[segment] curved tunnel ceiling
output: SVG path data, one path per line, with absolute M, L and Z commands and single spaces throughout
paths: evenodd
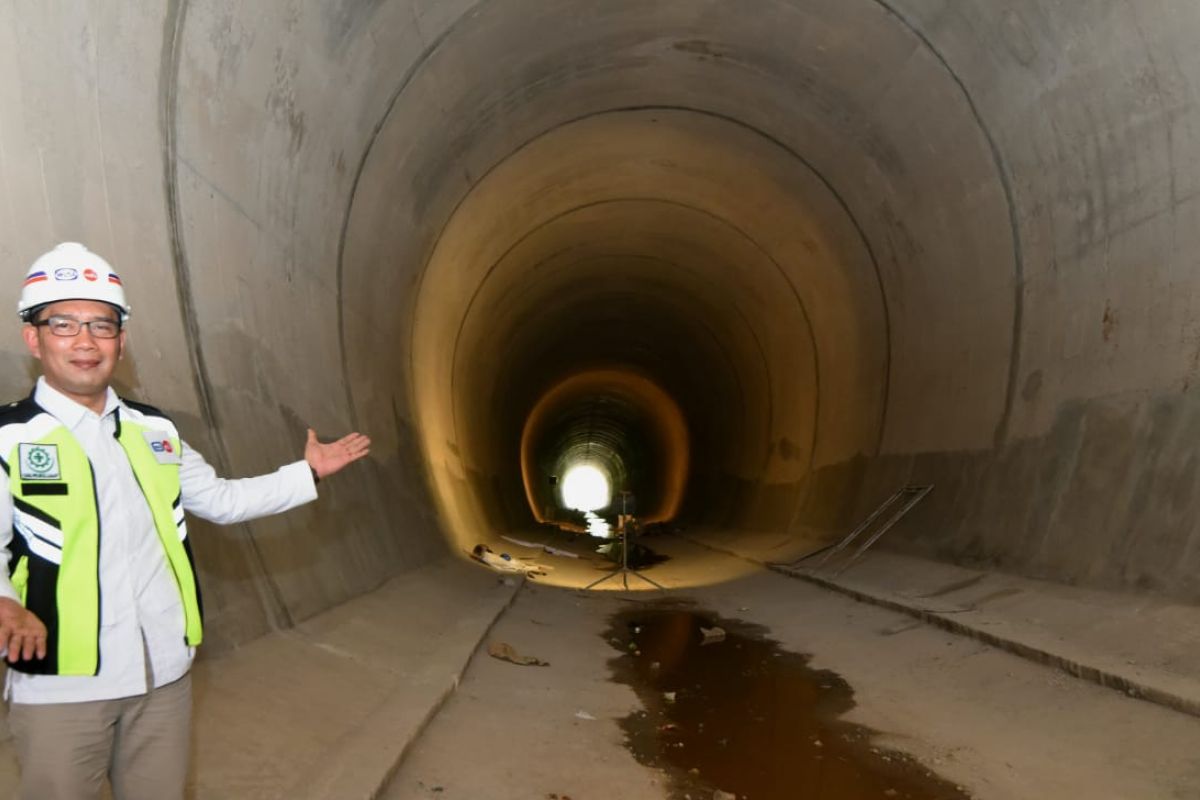
M 661 8 L 607 3 L 554 9 L 514 2 L 485 4 L 452 28 L 401 89 L 366 159 L 349 218 L 342 277 L 345 302 L 362 312 L 345 319 L 346 340 L 360 340 L 361 323 L 388 315 L 378 302 L 412 292 L 412 329 L 394 332 L 399 346 L 387 368 L 421 378 L 408 389 L 436 495 L 452 530 L 479 530 L 498 515 L 488 487 L 512 474 L 516 437 L 539 392 L 579 367 L 639 369 L 669 391 L 700 438 L 694 442 L 689 518 L 722 524 L 788 529 L 811 493 L 814 469 L 874 455 L 910 430 L 886 426 L 887 408 L 926 401 L 922 393 L 951 374 L 974 344 L 1011 341 L 1011 313 L 962 315 L 957 308 L 890 308 L 888 284 L 901 279 L 905 238 L 921 236 L 924 266 L 910 281 L 942 280 L 971 293 L 1011 280 L 1011 244 L 991 152 L 957 86 L 912 33 L 887 14 L 859 12 L 853 19 L 864 35 L 854 42 L 820 35 L 850 22 L 839 4 L 773 5 L 771 26 L 729 5 Z M 1008 369 L 999 359 L 972 428 L 938 433 L 986 443 L 998 423 Z M 913 136 L 914 109 L 897 104 L 896 85 L 923 87 L 905 100 L 936 108 L 938 124 Z M 411 216 L 416 208 L 444 221 L 415 253 Z M 392 290 L 378 291 L 380 253 L 410 253 L 392 273 Z M 528 48 L 519 42 L 540 24 L 565 33 Z M 953 346 L 929 334 L 941 323 L 955 328 Z M 920 340 L 893 346 L 919 320 Z M 896 359 L 921 365 L 893 377 Z M 436 125 L 421 108 L 437 95 Z M 350 360 L 351 387 L 362 367 Z M 372 298 L 348 287 L 373 286 Z
M 372 520 L 404 518 L 398 508 L 437 508 L 436 526 L 458 544 L 534 521 L 520 473 L 521 432 L 546 394 L 577 373 L 607 369 L 653 381 L 678 405 L 689 434 L 689 471 L 679 515 L 707 526 L 829 537 L 907 480 L 938 482 L 922 529 L 906 533 L 913 547 L 1074 580 L 1177 586 L 1198 548 L 1185 530 L 1160 549 L 1135 547 L 1128 531 L 1171 522 L 1150 503 L 1111 508 L 1187 471 L 1184 454 L 1122 471 L 1125 408 L 1143 426 L 1184 419 L 1179 393 L 1191 386 L 1191 294 L 1175 291 L 1194 223 L 1190 194 L 1195 62 L 1183 22 L 1165 4 L 1107 4 L 1095 15 L 1045 2 L 925 4 L 902 0 L 692 0 L 660 3 L 515 0 L 383 0 L 251 13 L 232 3 L 184 3 L 169 23 L 163 54 L 169 224 L 202 421 L 234 464 L 254 464 L 304 416 L 369 429 L 384 455 L 353 515 L 366 553 L 382 552 Z M 1085 468 L 1096 459 L 1112 464 L 1119 492 Z M 289 555 L 262 543 L 266 571 Z M 283 581 L 282 603 L 300 591 Z

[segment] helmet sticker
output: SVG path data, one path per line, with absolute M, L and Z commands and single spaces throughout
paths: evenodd
M 123 282 L 109 263 L 79 243 L 64 242 L 35 260 L 27 272 L 17 305 L 18 314 L 27 322 L 32 310 L 50 303 L 68 300 L 86 300 L 104 302 L 118 308 L 123 322 L 129 318 L 130 308 L 124 292 Z

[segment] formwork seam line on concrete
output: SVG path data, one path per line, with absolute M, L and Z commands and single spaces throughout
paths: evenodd
M 460 686 L 467 670 L 479 651 L 482 645 L 501 618 L 512 606 L 528 582 L 522 578 L 506 603 L 501 606 L 481 634 L 478 640 L 454 675 L 450 686 L 443 690 L 413 731 L 397 754 L 391 766 L 382 776 L 368 796 L 368 800 L 377 800 L 389 786 L 413 747 Z
M 968 637 L 1038 664 L 1055 668 L 1077 678 L 1087 680 L 1105 688 L 1116 690 L 1131 698 L 1146 701 L 1180 712 L 1200 717 L 1200 700 L 1184 696 L 1013 639 L 1002 637 L 935 612 L 891 598 L 877 595 L 783 565 L 770 564 L 687 537 L 680 537 L 694 544 L 771 570 L 785 576 L 802 580 L 818 587 L 838 592 L 855 600 L 903 613 L 948 632 Z

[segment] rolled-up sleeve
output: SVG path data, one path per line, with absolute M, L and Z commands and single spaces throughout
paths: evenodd
M 180 479 L 183 508 L 188 512 L 207 520 L 220 524 L 230 524 L 283 512 L 317 499 L 317 492 L 310 466 L 303 460 L 285 466 L 272 473 L 255 477 L 239 479 L 221 479 L 200 454 L 184 442 L 182 449 Z

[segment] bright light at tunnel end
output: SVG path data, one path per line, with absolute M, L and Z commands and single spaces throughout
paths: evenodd
M 610 479 L 604 472 L 595 466 L 585 464 L 569 468 L 564 477 L 562 487 L 562 497 L 564 505 L 569 508 L 584 512 L 594 511 L 608 506 L 611 498 Z

